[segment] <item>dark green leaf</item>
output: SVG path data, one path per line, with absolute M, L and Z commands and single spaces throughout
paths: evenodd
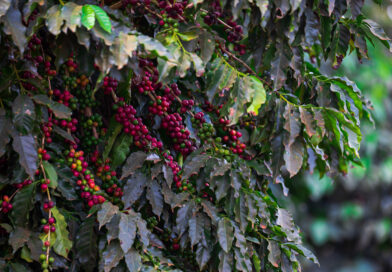
M 22 54 L 27 44 L 26 32 L 26 28 L 22 23 L 22 15 L 20 11 L 17 6 L 17 2 L 13 1 L 10 2 L 12 3 L 9 7 L 4 17 L 1 18 L 4 24 L 4 28 L 3 29 L 6 34 L 12 36 L 12 39 L 15 44 L 19 49 Z
M 205 223 L 205 220 L 201 213 L 196 213 L 198 214 L 193 214 L 191 218 L 189 220 L 189 235 L 192 247 L 199 242 L 203 235 Z
M 131 145 L 133 141 L 133 137 L 128 134 L 122 134 L 117 140 L 112 150 L 111 156 L 112 160 L 112 167 L 115 168 L 121 165 L 126 159 L 130 151 L 130 145 Z
M 179 235 L 182 235 L 185 231 L 189 224 L 189 219 L 191 218 L 192 212 L 194 206 L 194 202 L 192 201 L 193 202 L 188 202 L 183 205 L 177 212 L 176 220 L 176 224 L 178 229 Z
M 57 173 L 54 167 L 47 161 L 43 161 L 42 163 L 44 167 L 45 171 L 47 175 L 47 177 L 50 181 L 49 187 L 54 189 L 55 188 L 58 186 L 58 178 Z
M 35 183 L 32 184 L 27 186 L 26 186 L 19 191 L 15 196 L 13 199 L 12 204 L 13 204 L 13 208 L 11 212 L 11 218 L 14 224 L 18 226 L 25 226 L 27 222 L 29 215 L 29 211 L 33 208 L 35 188 Z
M 37 168 L 38 155 L 37 153 L 36 144 L 34 139 L 33 136 L 29 135 L 25 136 L 13 135 L 13 143 L 12 145 L 14 149 L 19 155 L 19 162 L 25 170 L 28 175 L 32 178 L 34 178 L 35 172 Z
M 33 102 L 29 96 L 20 94 L 14 101 L 14 102 L 12 106 L 13 118 L 13 122 L 15 126 L 19 131 L 23 133 L 27 133 L 31 131 L 32 129 L 34 120 L 36 115 L 35 112 L 35 107 Z
M 75 241 L 76 257 L 86 271 L 93 271 L 95 265 L 96 267 L 98 250 L 97 245 L 97 235 L 94 230 L 96 217 L 94 215 L 85 219 L 81 224 L 78 231 Z
M 187 179 L 191 176 L 195 174 L 198 174 L 201 168 L 204 167 L 210 156 L 205 154 L 202 154 L 194 156 L 189 156 L 184 163 L 183 172 L 183 179 Z

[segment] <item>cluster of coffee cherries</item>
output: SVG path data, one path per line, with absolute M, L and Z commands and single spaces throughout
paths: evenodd
M 48 259 L 48 263 L 46 260 L 46 256 L 45 254 L 41 254 L 39 260 L 41 263 L 41 268 L 43 269 L 42 272 L 49 272 L 49 265 L 54 263 L 55 260 L 54 257 L 49 257 Z
M 220 115 L 220 109 L 224 106 L 222 105 L 217 106 L 219 107 L 215 107 L 207 100 L 205 100 L 203 105 L 202 107 L 204 111 L 208 112 L 212 112 L 218 115 Z
M 75 72 L 78 67 L 78 65 L 74 60 L 72 56 L 70 57 L 69 57 L 65 64 L 67 68 L 69 73 Z
M 26 80 L 22 81 L 22 86 L 27 90 L 33 91 L 33 92 L 37 90 L 37 88 L 32 84 L 27 81 L 30 79 L 34 79 L 38 77 L 33 73 L 29 71 L 23 71 L 21 75 L 22 78 Z
M 149 108 L 149 112 L 153 113 L 152 114 L 161 116 L 168 112 L 168 110 L 172 102 L 172 100 L 169 100 L 168 96 L 164 95 L 166 96 L 156 96 L 156 97 L 155 101 L 151 100 L 150 100 L 149 104 L 150 104 Z
M 200 112 L 196 113 L 192 118 L 191 116 L 191 121 L 193 125 L 193 126 L 198 127 L 199 127 L 204 123 L 206 122 L 204 115 L 204 113 L 203 112 Z
M 32 180 L 30 179 L 25 179 L 23 182 L 16 184 L 16 188 L 19 189 L 20 189 L 28 185 L 32 184 Z
M 71 132 L 76 132 L 77 128 L 78 120 L 75 118 L 69 118 L 67 119 L 63 119 L 59 120 L 57 119 L 53 119 L 53 123 L 65 129 L 70 129 Z
M 93 107 L 98 106 L 98 100 L 92 99 L 92 90 L 90 84 L 84 87 L 76 88 L 72 89 L 72 93 L 77 97 L 77 99 L 80 109 L 83 109 L 88 107 L 92 108 Z
M 4 195 L 0 201 L 1 212 L 6 213 L 7 213 L 12 210 L 13 206 L 10 202 L 10 200 L 9 196 L 5 195 Z
M 215 135 L 215 129 L 213 125 L 209 123 L 203 123 L 202 127 L 198 132 L 198 136 L 201 140 L 206 142 L 211 143 L 213 142 L 213 138 Z
M 43 160 L 46 161 L 50 160 L 51 158 L 50 154 L 48 153 L 46 149 L 40 148 L 38 148 L 38 158 Z
M 156 217 L 155 216 L 151 216 L 153 217 L 150 217 L 146 219 L 147 223 L 147 227 L 150 229 L 152 229 L 158 225 L 158 221 Z
M 190 138 L 190 132 L 185 127 L 182 122 L 182 117 L 177 113 L 172 113 L 174 114 L 169 114 L 164 117 L 160 126 L 167 131 L 167 133 L 172 139 L 174 143 L 174 150 L 181 152 L 184 156 L 190 153 L 196 149 L 193 142 Z
M 41 127 L 45 137 L 46 141 L 46 142 L 51 143 L 52 141 L 51 135 L 53 128 L 53 124 L 52 119 L 50 116 L 48 119 L 48 122 L 44 122 Z
M 104 76 L 103 84 L 104 94 L 108 95 L 110 94 L 117 89 L 118 83 L 118 81 L 112 77 L 106 76 L 105 78 Z
M 182 113 L 182 114 L 186 112 L 191 110 L 194 105 L 194 100 L 190 99 L 188 100 L 182 100 L 181 103 L 180 113 Z
M 123 196 L 123 192 L 121 187 L 119 187 L 119 182 L 117 178 L 117 174 L 116 171 L 112 170 L 109 164 L 111 160 L 107 159 L 106 158 L 105 164 L 97 168 L 97 176 L 100 177 L 103 182 L 102 187 L 109 195 L 113 195 L 114 197 L 113 202 L 115 203 L 120 202 L 120 198 Z
M 78 178 L 76 183 L 81 191 L 81 197 L 85 199 L 89 207 L 98 204 L 105 202 L 105 196 L 99 195 L 101 188 L 95 183 L 94 176 L 88 168 L 87 170 L 88 164 L 84 157 L 84 151 L 77 151 L 72 148 L 70 150 L 66 150 L 64 153 L 67 157 L 67 162 L 70 167 L 72 171 L 74 176 Z
M 56 101 L 66 106 L 70 106 L 72 108 L 76 108 L 77 99 L 73 96 L 69 90 L 66 90 L 62 91 L 58 89 L 54 89 L 53 92 L 54 97 Z M 71 105 L 74 104 L 76 105 Z
M 157 89 L 161 88 L 162 84 L 161 83 L 157 83 L 159 76 L 158 71 L 154 64 L 151 60 L 144 59 L 140 59 L 139 62 L 139 67 L 141 68 L 143 76 L 139 77 L 134 77 L 132 81 L 132 89 L 136 89 L 139 93 L 144 94 L 148 94 L 149 92 L 153 92 Z
M 147 127 L 143 123 L 141 118 L 135 116 L 136 111 L 132 105 L 128 105 L 121 99 L 118 103 L 114 104 L 114 108 L 117 112 L 115 115 L 115 120 L 123 125 L 123 129 L 124 133 L 132 135 L 134 144 L 138 147 L 146 147 L 147 149 L 150 144 L 152 149 L 156 148 L 161 149 L 163 145 L 161 141 L 159 141 L 154 137 L 151 136 Z
M 37 181 L 41 184 L 40 187 L 42 192 L 46 192 L 48 189 L 48 187 L 51 182 L 51 180 L 49 179 L 41 179 Z
M 240 140 L 241 136 L 242 138 L 242 133 L 233 129 L 230 129 L 229 131 L 229 135 L 227 135 L 223 137 L 223 141 L 228 144 L 231 145 L 230 150 L 235 154 L 242 154 L 243 152 L 246 148 L 246 144 L 242 143 Z
M 188 0 L 181 1 L 177 1 L 171 0 L 169 1 L 159 1 L 158 4 L 160 9 L 161 9 L 160 13 L 163 15 L 167 15 L 169 18 L 176 19 L 181 21 L 183 17 L 182 17 L 184 13 L 184 10 L 188 4 Z
M 50 59 L 50 57 L 47 57 L 47 59 L 44 63 L 45 71 L 48 76 L 56 76 L 57 74 L 57 73 L 56 69 L 52 69 L 51 67 L 52 65 Z

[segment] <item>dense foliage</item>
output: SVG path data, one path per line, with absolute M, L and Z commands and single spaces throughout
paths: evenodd
M 351 164 L 361 164 L 358 151 L 361 139 L 360 122 L 363 117 L 371 120 L 368 103 L 357 86 L 345 77 L 329 77 L 318 70 L 321 60 L 329 60 L 336 70 L 348 53 L 355 51 L 358 59 L 367 58 L 367 43 L 377 39 L 390 49 L 390 41 L 378 25 L 361 14 L 362 1 L 177 1 L 134 0 L 90 2 L 14 1 L 0 0 L 0 14 L 2 23 L 1 48 L 0 124 L 1 188 L 1 269 L 5 271 L 67 270 L 76 271 L 300 271 L 300 254 L 317 263 L 316 257 L 302 245 L 301 236 L 288 211 L 280 207 L 270 189 L 270 184 L 280 184 L 284 193 L 289 193 L 285 184 L 302 169 L 329 175 L 347 172 Z

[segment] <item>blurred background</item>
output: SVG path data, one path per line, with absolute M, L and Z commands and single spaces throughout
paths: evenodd
M 307 272 L 377 272 L 392 271 L 392 53 L 387 50 L 381 44 L 369 45 L 369 52 L 370 60 L 365 60 L 360 64 L 354 53 L 345 59 L 341 67 L 337 71 L 329 70 L 331 74 L 346 76 L 355 82 L 374 106 L 373 115 L 376 126 L 367 123 L 363 125 L 363 141 L 361 145 L 361 158 L 364 168 L 358 167 L 351 168 L 347 176 L 332 179 L 328 177 L 324 177 L 320 180 L 318 175 L 305 174 L 288 184 L 294 200 L 289 203 L 287 198 L 281 197 L 282 204 L 292 210 L 296 222 L 300 227 L 303 233 L 304 239 L 319 259 L 321 266 L 309 265 L 303 270 Z M 371 19 L 382 25 L 387 33 L 392 37 L 392 1 L 384 1 L 380 6 L 371 1 L 365 1 L 364 13 Z

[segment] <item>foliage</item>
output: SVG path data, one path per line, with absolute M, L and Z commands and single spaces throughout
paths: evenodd
M 285 183 L 302 170 L 317 171 L 322 176 L 347 172 L 352 163 L 361 165 L 358 151 L 362 135 L 360 128 L 362 117 L 370 120 L 369 105 L 354 82 L 344 77 L 329 77 L 318 70 L 322 60 L 329 60 L 337 69 L 345 56 L 354 51 L 359 59 L 367 58 L 367 42 L 380 41 L 390 49 L 390 40 L 378 25 L 361 14 L 362 1 L 234 1 L 152 2 L 148 0 L 96 3 L 33 1 L 0 1 L 0 13 L 2 24 L 0 110 L 0 186 L 2 195 L 0 268 L 4 271 L 68 270 L 93 271 L 301 271 L 300 255 L 316 263 L 317 259 L 302 243 L 300 232 L 288 211 L 280 207 L 270 188 L 272 184 L 281 184 L 284 194 L 288 193 Z

